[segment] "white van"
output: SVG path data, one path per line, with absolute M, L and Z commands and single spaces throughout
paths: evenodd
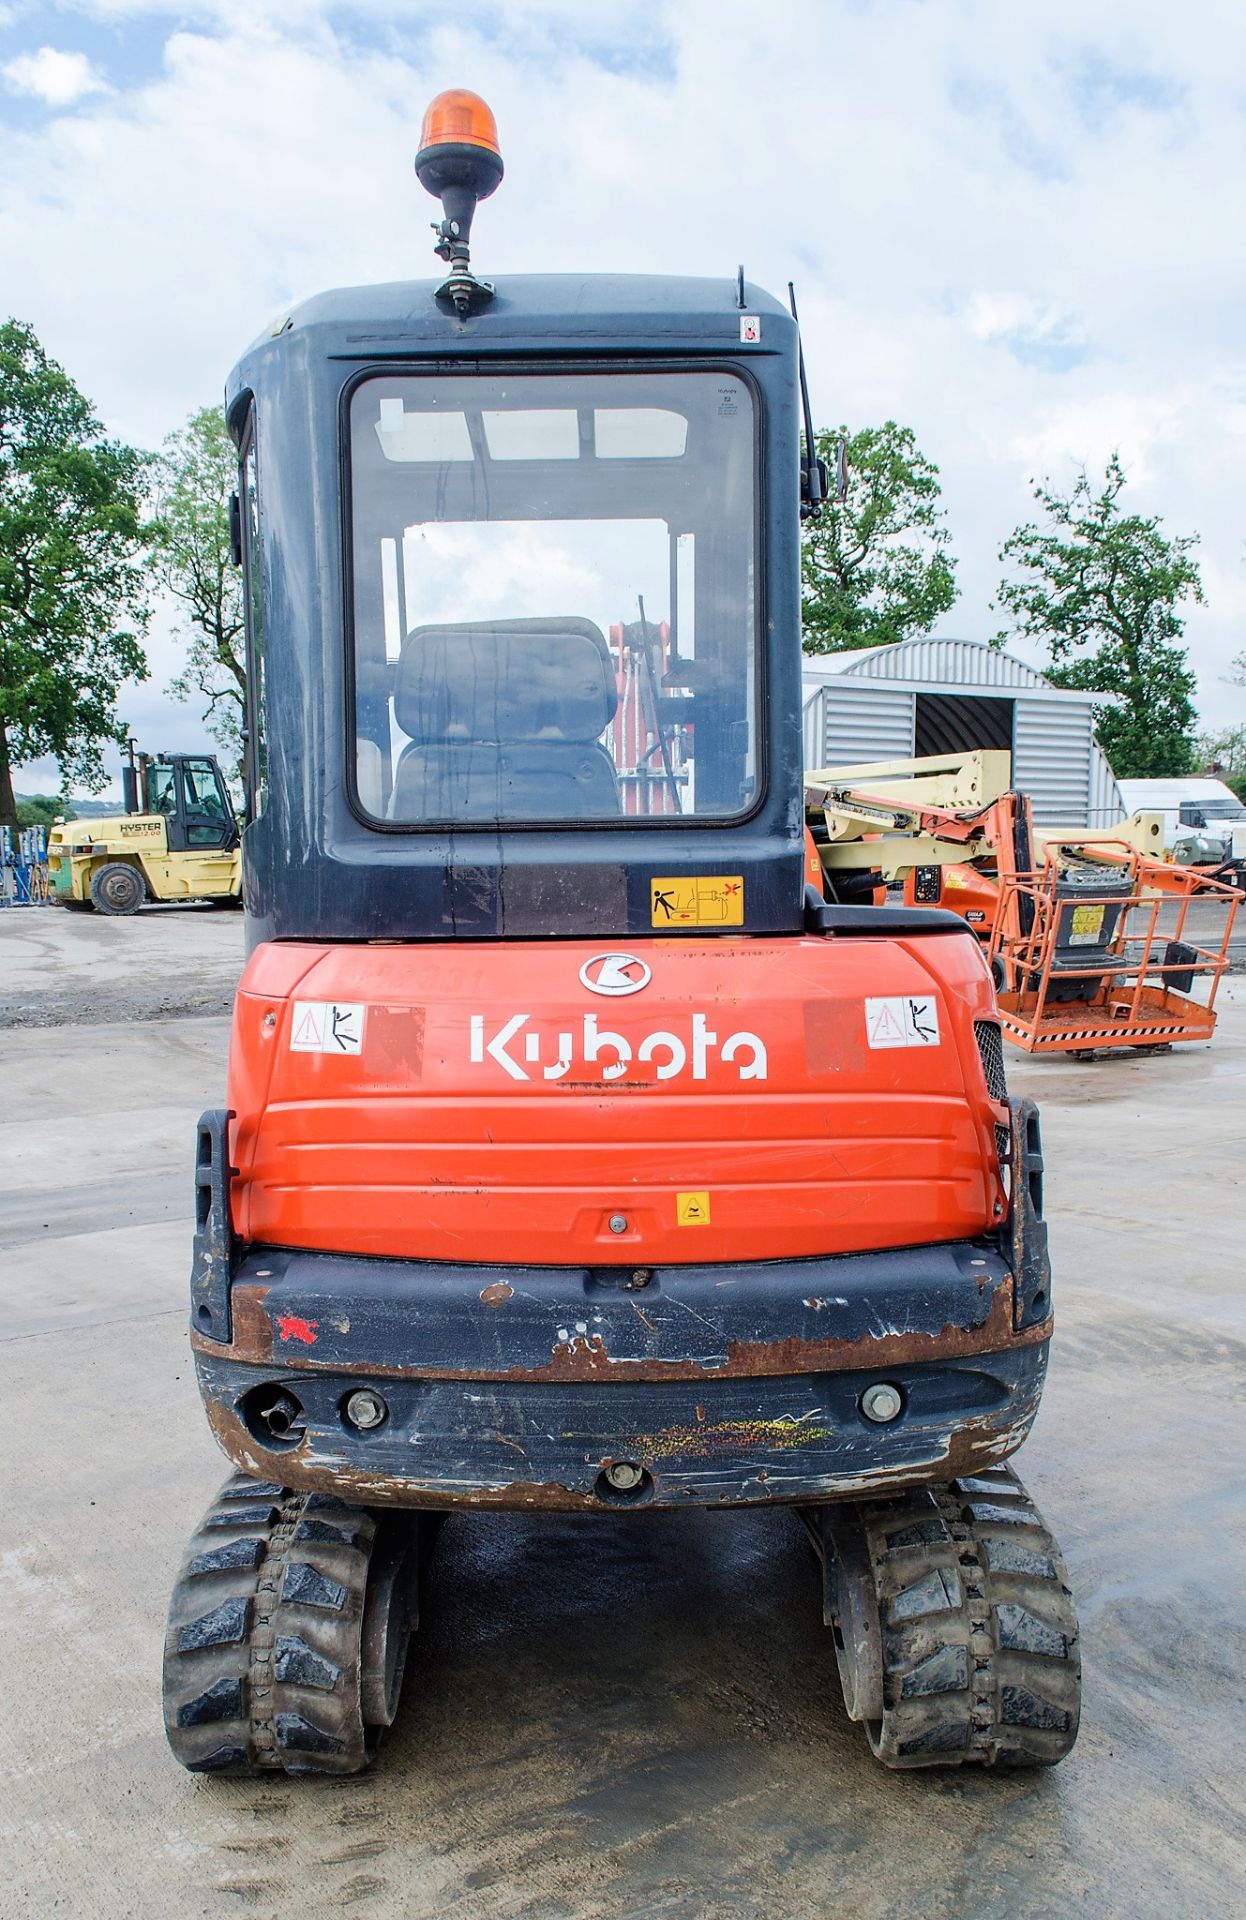
M 1127 815 L 1142 809 L 1163 814 L 1164 823 L 1165 852 L 1193 864 L 1215 863 L 1217 846 L 1223 848 L 1222 859 L 1246 859 L 1246 807 L 1225 783 L 1209 776 L 1171 779 L 1118 779 L 1117 783 Z

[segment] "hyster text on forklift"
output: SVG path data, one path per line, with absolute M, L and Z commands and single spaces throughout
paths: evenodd
M 424 1549 L 441 1519 L 483 1509 L 579 1511 L 588 1530 L 619 1510 L 787 1504 L 809 1527 L 847 1708 L 887 1766 L 1051 1764 L 1073 1745 L 1080 1701 L 1076 1624 L 1057 1548 L 1009 1466 L 1038 1409 L 1052 1325 L 1037 1112 L 1007 1095 L 993 986 L 973 935 L 955 915 L 847 902 L 807 879 L 800 721 L 799 517 L 820 503 L 826 474 L 800 447 L 801 362 L 794 314 L 745 280 L 558 275 L 476 280 L 467 251 L 473 210 L 503 175 L 492 114 L 473 94 L 448 93 L 429 108 L 416 168 L 443 203 L 444 281 L 336 291 L 297 308 L 246 354 L 228 384 L 228 416 L 238 444 L 250 666 L 245 892 L 252 951 L 235 1004 L 227 1107 L 200 1122 L 191 1323 L 199 1383 L 214 1434 L 237 1470 L 193 1537 L 172 1600 L 164 1681 L 169 1742 L 192 1770 L 350 1773 L 366 1765 L 397 1707 Z

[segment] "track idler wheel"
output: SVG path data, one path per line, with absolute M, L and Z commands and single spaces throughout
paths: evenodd
M 293 1492 L 238 1474 L 227 1481 L 192 1538 L 172 1595 L 165 1648 L 164 1703 L 167 1737 L 177 1760 L 193 1771 L 236 1773 L 356 1773 L 368 1765 L 397 1710 L 410 1634 L 416 1622 L 420 1516 L 379 1516 L 326 1495 Z
M 1062 1561 L 1052 1538 L 1014 1473 L 1003 1467 L 889 1500 L 854 1502 L 807 1511 L 806 1517 L 824 1564 L 827 1623 L 832 1627 L 848 1716 L 863 1723 L 874 1754 L 890 1769 L 979 1764 L 1012 1767 L 1055 1764 L 1069 1752 L 1077 1736 L 1080 1706 L 1080 1665 L 1077 1623 Z

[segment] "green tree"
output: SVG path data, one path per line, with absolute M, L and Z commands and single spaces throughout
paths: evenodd
M 237 484 L 238 458 L 220 407 L 206 407 L 193 414 L 182 429 L 168 437 L 155 463 L 155 509 L 151 532 L 157 577 L 182 608 L 187 662 L 168 690 L 181 700 L 203 699 L 205 726 L 236 764 L 240 763 L 246 689 L 246 668 L 241 573 L 232 561 L 228 501 Z
M 64 796 L 33 795 L 18 797 L 16 802 L 17 824 L 22 828 L 34 825 L 50 827 L 59 819 L 69 821 L 78 817 L 72 803 Z
M 1107 464 L 1101 491 L 1082 469 L 1070 493 L 1060 494 L 1048 480 L 1031 482 L 1045 521 L 1020 526 L 1001 547 L 1000 559 L 1020 576 L 1000 582 L 996 605 L 1011 618 L 1009 629 L 996 635 L 992 644 L 1002 645 L 1011 632 L 1045 647 L 1050 664 L 1044 670 L 1053 684 L 1117 696 L 1094 709 L 1099 738 L 1116 775 L 1126 777 L 1182 776 L 1190 771 L 1194 758 L 1194 680 L 1181 639 L 1184 629 L 1183 604 L 1204 601 L 1198 563 L 1191 557 L 1198 535 L 1167 536 L 1158 517 L 1123 513 L 1119 500 L 1127 478 L 1115 452 Z
M 125 740 L 126 726 L 116 713 L 122 682 L 148 676 L 141 638 L 148 615 L 139 496 L 146 456 L 103 436 L 102 423 L 68 374 L 46 355 L 31 327 L 12 319 L 0 324 L 0 823 L 17 824 L 12 768 L 45 755 L 56 757 L 63 777 L 97 789 L 104 781 L 102 743 Z
M 1195 741 L 1195 759 L 1200 770 L 1218 769 L 1224 779 L 1236 778 L 1246 773 L 1246 725 L 1238 724 L 1219 731 L 1200 732 Z
M 918 450 L 913 431 L 890 420 L 880 427 L 815 435 L 818 451 L 833 472 L 842 446 L 846 456 L 846 491 L 843 501 L 833 497 L 805 527 L 802 546 L 802 621 L 804 650 L 814 654 L 893 643 L 926 633 L 956 600 L 955 569 L 941 507 L 938 468 Z
M 1195 743 L 1195 770 L 1208 773 L 1220 778 L 1241 798 L 1246 794 L 1246 725 L 1239 724 L 1217 732 L 1199 733 Z M 1238 679 L 1236 672 L 1231 678 Z

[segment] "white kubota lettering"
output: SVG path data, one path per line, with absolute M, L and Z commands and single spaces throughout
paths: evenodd
M 725 1065 L 739 1061 L 736 1070 L 740 1081 L 768 1078 L 767 1050 L 759 1035 L 743 1029 L 727 1035 L 720 1048 L 718 1034 L 709 1027 L 705 1014 L 693 1013 L 688 1040 L 668 1029 L 646 1033 L 634 1047 L 618 1032 L 599 1028 L 596 1014 L 583 1015 L 579 1034 L 563 1030 L 552 1037 L 529 1025 L 529 1014 L 515 1014 L 489 1035 L 483 1014 L 470 1015 L 470 1061 L 482 1065 L 490 1058 L 513 1080 L 526 1081 L 534 1077 L 526 1068 L 539 1068 L 541 1079 L 558 1081 L 571 1072 L 578 1056 L 585 1066 L 597 1066 L 604 1081 L 622 1080 L 634 1061 L 654 1068 L 654 1077 L 661 1082 L 678 1078 L 689 1069 L 693 1081 L 705 1081 L 715 1051 Z
M 674 1077 L 683 1070 L 687 1059 L 687 1050 L 682 1041 L 673 1033 L 660 1031 L 649 1035 L 641 1042 L 637 1050 L 637 1059 L 648 1062 L 657 1050 L 666 1049 L 671 1056 L 665 1064 L 658 1065 L 655 1076 L 660 1080 L 666 1080 Z

